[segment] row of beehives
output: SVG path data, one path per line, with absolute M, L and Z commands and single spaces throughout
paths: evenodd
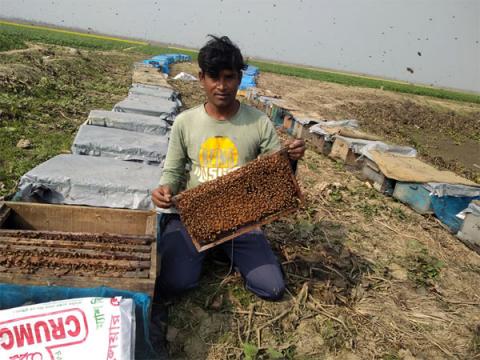
M 249 101 L 267 113 L 277 127 L 282 129 L 292 136 L 306 140 L 315 151 L 345 163 L 348 168 L 355 170 L 360 177 L 372 183 L 375 189 L 408 205 L 420 214 L 433 214 L 465 243 L 480 252 L 480 185 L 447 171 L 440 171 L 418 159 L 416 150 L 410 147 L 387 144 L 378 137 L 361 131 L 356 120 L 328 121 L 320 120 L 321 116 L 314 113 L 303 114 L 292 104 L 272 97 L 260 96 L 253 90 L 246 95 Z
M 169 130 L 180 107 L 179 95 L 169 86 L 161 72 L 155 68 L 141 64 L 135 64 L 133 79 L 127 98 L 115 105 L 112 111 L 95 110 L 90 113 L 87 121 L 80 127 L 72 146 L 72 154 L 59 155 L 41 164 L 24 175 L 21 179 L 18 191 L 13 202 L 0 203 L 0 263 L 0 283 L 39 285 L 52 284 L 73 287 L 105 286 L 144 292 L 152 296 L 158 267 L 155 237 L 156 215 L 150 211 L 135 211 L 117 208 L 137 209 L 152 209 L 151 190 L 156 187 L 162 172 L 162 163 L 166 154 Z M 71 204 L 88 206 L 67 206 Z M 58 206 L 48 204 L 63 204 Z
M 134 67 L 133 82 L 125 99 L 117 103 L 111 111 L 103 110 L 92 110 L 86 122 L 79 129 L 71 148 L 72 154 L 59 155 L 39 165 L 22 176 L 15 199 L 23 201 L 108 207 L 115 208 L 146 209 L 153 208 L 150 196 L 150 190 L 156 186 L 161 175 L 163 162 L 167 151 L 169 130 L 181 106 L 179 95 L 168 84 L 165 77 L 158 69 L 138 62 Z

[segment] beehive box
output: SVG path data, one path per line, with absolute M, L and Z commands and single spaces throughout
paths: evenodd
M 103 286 L 146 293 L 152 296 L 158 268 L 155 237 L 156 217 L 154 212 L 75 206 L 11 202 L 0 203 L 0 283 L 12 283 L 26 285 L 53 285 L 73 287 L 88 287 Z
M 311 144 L 314 148 L 316 152 L 321 153 L 319 154 L 329 155 L 332 149 L 333 141 L 329 140 L 326 140 L 326 139 L 325 135 L 321 135 L 316 133 L 310 133 L 310 137 L 309 139 Z
M 472 202 L 469 207 L 473 210 L 465 213 L 465 217 L 461 226 L 460 230 L 457 235 L 465 244 L 480 254 L 480 200 Z
M 355 153 L 348 142 L 341 138 L 336 137 L 330 152 L 329 156 L 335 159 L 338 159 L 342 161 L 347 165 L 360 169 L 363 167 L 363 158 L 361 159 L 359 155 Z
M 317 123 L 312 120 L 295 119 L 294 126 L 293 128 L 292 135 L 297 138 L 305 140 L 307 142 L 311 142 L 312 140 L 313 134 L 309 132 L 309 128 L 315 124 Z
M 433 212 L 430 191 L 426 189 L 423 184 L 415 183 L 397 182 L 394 189 L 393 193 L 393 197 L 404 203 L 408 205 L 417 212 L 421 214 L 432 214 Z
M 249 231 L 259 226 L 270 222 L 298 208 L 302 200 L 302 196 L 291 167 L 286 150 L 281 151 L 259 158 L 233 172 L 184 192 L 176 196 L 174 200 L 182 220 L 198 251 L 203 251 Z
M 283 121 L 283 127 L 286 132 L 291 135 L 292 135 L 294 127 L 294 119 L 292 115 L 288 113 L 287 112 L 284 116 Z
M 375 162 L 369 159 L 365 159 L 363 164 L 362 173 L 366 178 L 373 183 L 373 187 L 380 192 L 388 195 L 392 195 L 394 191 L 396 181 L 392 179 L 388 178 L 381 172 L 379 168 Z
M 275 127 L 280 128 L 278 127 L 283 127 L 285 111 L 281 108 L 278 107 L 274 105 L 272 107 L 271 115 L 271 119 L 274 124 Z

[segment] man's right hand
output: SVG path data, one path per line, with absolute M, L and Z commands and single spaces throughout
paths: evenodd
M 172 193 L 170 187 L 167 185 L 162 185 L 152 191 L 152 200 L 153 202 L 157 207 L 166 209 L 172 207 L 173 203 L 172 202 Z

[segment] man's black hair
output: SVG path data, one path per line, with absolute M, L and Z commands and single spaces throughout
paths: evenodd
M 200 49 L 198 57 L 198 63 L 201 71 L 213 77 L 217 77 L 221 71 L 226 69 L 236 71 L 241 75 L 241 71 L 246 68 L 240 49 L 226 36 L 219 37 L 212 35 L 207 35 L 212 38 Z

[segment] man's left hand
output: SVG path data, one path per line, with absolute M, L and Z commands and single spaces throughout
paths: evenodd
M 286 145 L 288 148 L 288 154 L 290 159 L 293 160 L 300 160 L 303 156 L 305 152 L 306 148 L 304 140 L 298 139 L 294 139 L 296 140 L 291 140 L 287 141 Z

